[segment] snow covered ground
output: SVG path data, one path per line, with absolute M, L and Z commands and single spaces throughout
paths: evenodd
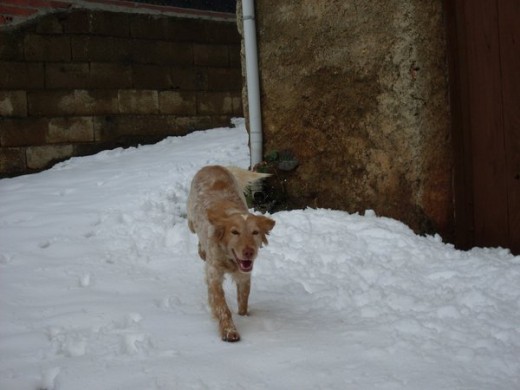
M 248 167 L 247 133 L 241 121 L 236 128 L 212 130 L 164 140 L 156 145 L 102 152 L 94 156 L 72 159 L 42 173 L 0 181 L 0 389 L 125 389 L 357 389 L 520 389 L 520 259 L 501 249 L 475 249 L 464 253 L 434 237 L 419 237 L 399 221 L 379 217 L 369 210 L 364 216 L 320 208 L 274 213 L 276 225 L 255 266 L 249 317 L 235 317 L 243 341 L 231 344 L 220 341 L 207 307 L 202 262 L 198 257 L 195 236 L 189 232 L 184 214 L 190 177 L 203 165 L 215 163 Z M 226 283 L 228 302 L 236 309 L 234 288 Z

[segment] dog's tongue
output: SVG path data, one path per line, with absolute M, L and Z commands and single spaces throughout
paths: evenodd
M 240 269 L 245 272 L 251 271 L 252 269 L 253 262 L 248 260 L 240 260 L 239 263 Z

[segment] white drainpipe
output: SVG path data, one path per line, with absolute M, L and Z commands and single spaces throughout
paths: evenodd
M 249 116 L 250 145 L 251 153 L 251 169 L 262 160 L 262 134 L 261 111 L 259 81 L 257 44 L 254 5 L 254 0 L 243 0 L 242 2 L 244 39 L 245 47 L 246 72 L 247 92 L 248 96 Z

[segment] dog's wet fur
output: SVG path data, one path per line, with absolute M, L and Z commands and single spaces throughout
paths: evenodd
M 250 213 L 243 193 L 248 185 L 269 175 L 237 168 L 214 165 L 205 167 L 198 171 L 192 180 L 188 203 L 188 224 L 191 231 L 197 234 L 199 241 L 198 249 L 200 257 L 205 261 L 205 271 L 208 290 L 208 301 L 213 315 L 218 321 L 221 338 L 225 341 L 233 342 L 241 339 L 233 320 L 231 312 L 226 302 L 223 287 L 224 275 L 230 273 L 237 286 L 238 314 L 246 315 L 248 311 L 248 301 L 251 285 L 251 272 L 260 247 L 268 243 L 267 236 L 275 224 L 274 220 L 265 216 Z

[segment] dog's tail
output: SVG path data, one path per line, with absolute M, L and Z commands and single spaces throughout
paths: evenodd
M 234 177 L 237 181 L 241 189 L 245 191 L 251 184 L 268 177 L 272 175 L 268 173 L 255 172 L 232 166 L 225 167 Z

